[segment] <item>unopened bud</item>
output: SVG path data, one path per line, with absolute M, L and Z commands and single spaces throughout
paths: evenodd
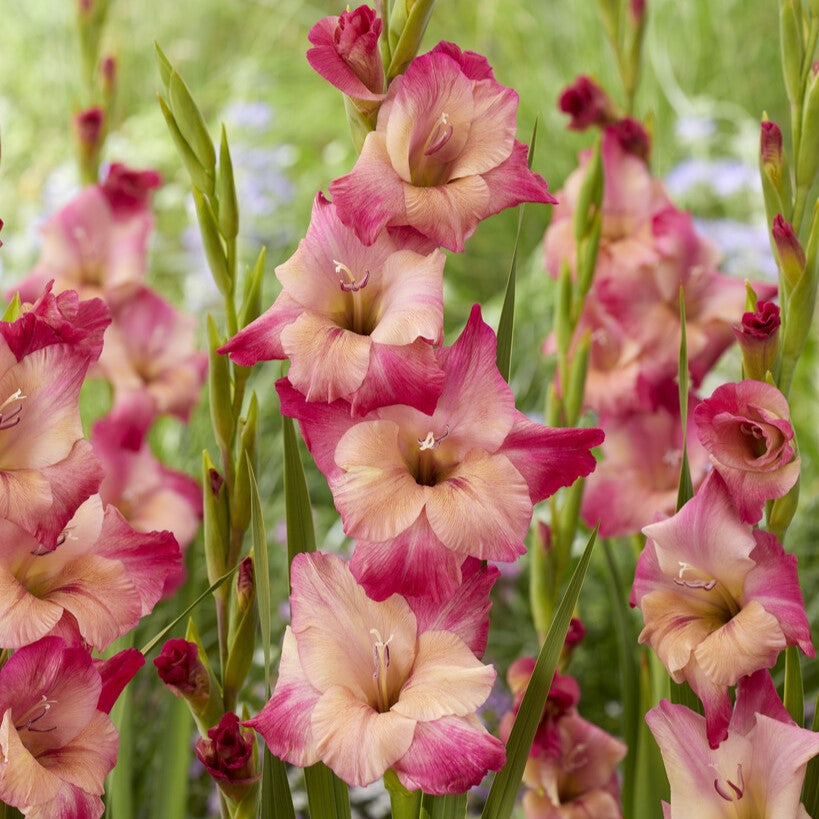
M 239 802 L 255 787 L 261 776 L 254 759 L 255 735 L 253 731 L 242 726 L 236 714 L 227 711 L 221 718 L 218 725 L 208 730 L 206 738 L 199 739 L 194 747 L 196 755 L 223 793 L 235 802 Z
M 761 123 L 760 136 L 760 156 L 763 166 L 770 171 L 772 178 L 777 179 L 781 176 L 783 157 L 783 134 L 777 123 L 765 119 Z
M 160 679 L 175 696 L 187 700 L 196 713 L 202 713 L 207 705 L 210 695 L 210 674 L 199 658 L 199 650 L 196 643 L 179 638 L 166 641 L 159 654 L 153 661 Z
M 801 131 L 802 135 L 796 171 L 796 181 L 799 186 L 808 189 L 814 184 L 819 166 L 819 141 L 816 136 L 819 131 L 819 62 L 814 62 L 808 79 L 805 97 Z
M 613 102 L 603 89 L 588 76 L 582 75 L 577 78 L 573 84 L 564 89 L 559 98 L 559 109 L 571 117 L 568 127 L 573 130 L 583 131 L 592 126 L 604 126 L 613 122 L 616 116 Z
M 775 303 L 762 300 L 757 303 L 755 312 L 748 311 L 743 314 L 741 324 L 733 328 L 742 353 L 745 377 L 764 382 L 766 373 L 773 370 L 777 352 L 780 321 L 780 309 Z
M 547 553 L 551 551 L 553 545 L 552 538 L 552 531 L 550 526 L 546 523 L 538 520 L 536 530 L 538 542 L 542 550 Z
M 780 214 L 775 217 L 772 228 L 772 234 L 776 247 L 782 272 L 789 286 L 793 288 L 801 278 L 806 266 L 806 256 L 792 226 Z
M 624 117 L 606 129 L 607 134 L 615 138 L 625 152 L 638 157 L 647 162 L 650 155 L 651 143 L 648 133 L 641 123 L 630 117 Z
M 641 23 L 646 13 L 646 0 L 630 0 L 629 8 L 632 20 L 636 24 Z
M 255 596 L 255 576 L 253 562 L 250 557 L 246 557 L 241 562 L 238 570 L 237 579 L 237 607 L 240 612 L 244 612 L 252 603 Z
M 572 617 L 570 622 L 566 637 L 564 642 L 564 646 L 570 648 L 574 648 L 584 639 L 586 632 L 586 628 L 580 619 L 576 617 Z
M 78 113 L 73 120 L 73 129 L 78 152 L 78 157 L 83 181 L 89 184 L 96 182 L 100 155 L 105 134 L 105 113 L 102 108 L 95 106 Z
M 100 79 L 103 94 L 107 100 L 112 99 L 116 88 L 117 74 L 118 65 L 116 57 L 112 55 L 107 55 L 102 60 L 100 66 Z

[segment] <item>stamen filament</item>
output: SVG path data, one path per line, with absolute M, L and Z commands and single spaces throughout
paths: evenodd
M 376 639 L 373 645 L 373 654 L 374 670 L 373 677 L 376 682 L 378 710 L 382 714 L 390 709 L 388 682 L 388 671 L 390 663 L 390 657 L 389 644 L 393 638 L 392 634 L 385 642 L 376 628 L 369 631 Z

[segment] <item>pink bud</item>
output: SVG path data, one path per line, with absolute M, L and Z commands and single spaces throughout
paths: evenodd
M 537 521 L 537 535 L 541 548 L 547 553 L 551 551 L 553 543 L 552 542 L 552 532 L 549 525 L 542 521 Z
M 575 648 L 584 638 L 586 633 L 586 629 L 582 622 L 579 618 L 573 617 L 570 622 L 569 628 L 564 643 L 564 648 Z
M 783 138 L 781 130 L 775 122 L 771 121 L 762 121 L 760 133 L 760 153 L 763 165 L 781 168 L 783 157 L 782 146 L 783 148 Z
M 632 18 L 635 23 L 639 23 L 642 21 L 646 11 L 646 0 L 630 0 L 630 13 Z
M 255 576 L 253 562 L 250 557 L 246 557 L 240 563 L 237 575 L 237 606 L 240 611 L 245 609 L 252 601 L 255 590 Z
M 75 135 L 82 146 L 86 146 L 90 149 L 96 150 L 99 146 L 105 120 L 105 114 L 101 107 L 94 106 L 79 113 L 75 116 L 73 122 Z
M 254 770 L 253 755 L 255 736 L 252 730 L 243 728 L 236 714 L 227 711 L 221 718 L 218 725 L 208 731 L 208 737 L 199 739 L 195 746 L 196 756 L 226 795 L 236 802 L 241 801 L 248 791 L 260 779 L 260 774 Z
M 784 275 L 791 287 L 795 286 L 803 274 L 806 264 L 806 257 L 805 252 L 800 243 L 791 224 L 784 219 L 780 213 L 773 220 L 772 234 L 777 250 L 781 267 Z
M 568 127 L 573 130 L 583 131 L 592 126 L 604 126 L 612 122 L 615 116 L 613 103 L 604 90 L 586 75 L 578 77 L 573 84 L 564 89 L 559 98 L 559 109 L 572 117 Z
M 201 711 L 210 699 L 210 675 L 199 658 L 197 644 L 183 639 L 170 639 L 164 644 L 160 653 L 153 661 L 160 679 L 175 696 L 188 700 L 195 705 L 197 711 Z
M 211 468 L 209 471 L 209 480 L 211 491 L 214 497 L 218 496 L 221 489 L 224 483 L 224 479 L 216 469 Z
M 107 55 L 102 60 L 100 66 L 100 78 L 103 91 L 108 98 L 112 95 L 116 85 L 117 73 L 118 66 L 116 57 L 112 55 Z
M 631 117 L 624 117 L 606 128 L 606 133 L 614 136 L 625 152 L 647 161 L 650 154 L 651 145 L 649 136 L 642 124 Z
M 780 321 L 780 311 L 778 306 L 772 302 L 759 300 L 755 312 L 744 312 L 740 325 L 733 328 L 742 353 L 746 377 L 764 382 L 767 370 L 772 370 L 776 356 Z

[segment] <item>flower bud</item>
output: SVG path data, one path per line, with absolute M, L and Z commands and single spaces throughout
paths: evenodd
M 547 553 L 551 551 L 553 543 L 552 542 L 552 531 L 550 526 L 546 523 L 538 520 L 536 528 L 536 534 L 540 548 Z
M 146 210 L 149 206 L 151 192 L 161 186 L 163 182 L 162 176 L 155 170 L 136 171 L 121 163 L 113 163 L 109 166 L 107 175 L 100 187 L 116 216 L 122 216 L 129 217 Z
M 770 121 L 766 118 L 761 122 L 760 139 L 760 168 L 762 185 L 767 217 L 772 220 L 776 214 L 782 212 L 786 203 L 790 204 L 792 199 L 790 174 L 788 168 L 786 155 L 783 149 L 783 139 L 781 130 L 777 123 Z
M 779 213 L 774 220 L 772 228 L 772 234 L 779 259 L 780 267 L 789 286 L 793 288 L 801 278 L 805 269 L 806 261 L 805 253 L 791 225 Z
M 214 146 L 206 127 L 204 119 L 187 86 L 175 69 L 171 74 L 168 85 L 169 103 L 180 132 L 205 170 L 213 174 L 216 163 L 216 155 Z
M 101 60 L 99 71 L 101 88 L 106 110 L 110 112 L 113 105 L 116 90 L 118 70 L 118 66 L 116 57 L 112 55 L 107 55 Z
M 606 130 L 607 134 L 613 135 L 626 153 L 636 156 L 647 162 L 650 155 L 651 143 L 648 133 L 641 123 L 630 117 L 625 117 L 610 125 Z
M 210 676 L 208 670 L 201 661 L 197 644 L 180 638 L 165 641 L 160 653 L 153 661 L 160 679 L 175 696 L 187 700 L 196 713 L 203 713 L 210 698 Z
M 576 617 L 572 617 L 570 623 L 564 643 L 565 648 L 575 648 L 584 639 L 586 632 L 586 628 L 580 619 Z
M 257 771 L 254 758 L 255 736 L 252 730 L 243 728 L 236 714 L 227 711 L 221 718 L 218 725 L 208 731 L 208 736 L 197 741 L 195 751 L 197 757 L 225 795 L 235 802 L 240 802 L 257 783 L 262 775 Z
M 819 141 L 816 136 L 819 131 L 819 62 L 814 62 L 807 83 L 802 120 L 800 148 L 796 170 L 796 179 L 799 186 L 808 189 L 814 184 L 819 166 Z
M 222 451 L 228 451 L 230 446 L 233 432 L 233 414 L 229 368 L 227 358 L 216 352 L 222 345 L 215 322 L 209 313 L 208 318 L 209 359 L 208 386 L 210 411 L 212 426 L 217 442 Z
M 772 302 L 761 300 L 756 304 L 756 310 L 745 312 L 740 325 L 733 328 L 742 353 L 745 377 L 764 382 L 766 373 L 773 370 L 777 352 L 780 321 L 780 308 Z
M 206 488 L 203 492 L 204 541 L 208 581 L 212 584 L 225 573 L 229 538 L 228 511 L 226 489 L 224 485 L 224 479 L 217 470 L 208 452 L 204 450 L 202 482 Z M 215 594 L 225 596 L 224 584 L 216 590 Z
M 760 140 L 760 156 L 763 166 L 770 171 L 772 178 L 777 179 L 781 176 L 783 160 L 783 138 L 781 130 L 777 123 L 764 119 L 761 123 Z
M 79 162 L 83 181 L 90 184 L 96 182 L 101 150 L 105 135 L 106 116 L 102 108 L 95 106 L 78 113 L 73 120 L 73 129 L 78 152 Z
M 636 24 L 640 24 L 645 16 L 646 10 L 646 0 L 630 0 L 629 8 L 632 20 Z
M 780 49 L 782 57 L 782 66 L 786 89 L 789 100 L 792 105 L 801 105 L 801 67 L 804 49 L 800 22 L 802 1 L 796 0 L 780 0 Z
M 417 54 L 432 13 L 436 0 L 400 0 L 393 5 L 390 20 L 389 41 L 392 48 L 392 58 L 387 71 L 387 76 L 390 80 L 404 72 L 411 61 Z
M 568 129 L 582 131 L 592 126 L 606 126 L 615 120 L 615 112 L 613 102 L 603 89 L 587 76 L 581 75 L 569 86 L 562 91 L 558 102 L 560 110 L 571 117 Z
M 237 574 L 235 603 L 231 617 L 230 628 L 229 651 L 224 673 L 224 695 L 226 708 L 232 707 L 237 694 L 241 689 L 251 664 L 256 643 L 256 631 L 258 623 L 258 614 L 255 606 L 256 592 L 253 560 L 249 556 L 241 561 Z

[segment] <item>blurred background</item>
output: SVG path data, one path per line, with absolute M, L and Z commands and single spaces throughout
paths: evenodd
M 222 121 L 230 139 L 239 190 L 242 262 L 251 264 L 260 245 L 267 245 L 266 307 L 279 292 L 272 269 L 291 254 L 307 226 L 314 193 L 351 168 L 356 155 L 346 127 L 342 97 L 306 63 L 307 32 L 319 18 L 342 10 L 341 2 L 295 0 L 112 0 L 101 49 L 119 60 L 117 104 L 103 159 L 159 169 L 166 183 L 153 197 L 158 226 L 152 245 L 150 283 L 172 301 L 201 316 L 220 307 L 201 248 L 188 182 L 158 108 L 153 42 L 158 42 L 190 87 L 214 134 Z M 759 121 L 763 111 L 785 126 L 787 111 L 778 54 L 776 4 L 766 0 L 651 0 L 636 114 L 648 120 L 654 135 L 652 163 L 678 206 L 692 210 L 699 226 L 723 249 L 723 269 L 742 278 L 774 278 L 757 168 Z M 4 221 L 0 274 L 3 290 L 27 272 L 39 253 L 38 224 L 68 201 L 79 187 L 70 123 L 73 115 L 85 105 L 73 1 L 31 0 L 6 15 L 0 31 L 0 125 L 2 129 L 0 216 Z M 615 62 L 592 0 L 522 2 L 518 0 L 448 0 L 437 5 L 426 39 L 429 48 L 443 38 L 488 56 L 498 80 L 520 92 L 519 138 L 528 142 L 536 117 L 539 121 L 534 167 L 556 192 L 593 136 L 568 131 L 555 103 L 560 91 L 580 73 L 592 75 L 622 102 Z M 521 243 L 512 384 L 520 409 L 540 417 L 552 366 L 538 351 L 550 328 L 554 284 L 542 270 L 539 246 L 550 209 L 530 206 L 526 211 Z M 474 301 L 483 303 L 485 320 L 496 325 L 513 250 L 517 212 L 510 211 L 483 222 L 462 255 L 448 254 L 445 291 L 447 342 L 458 334 Z M 136 741 L 135 815 L 151 817 L 151 793 L 176 776 L 191 778 L 187 816 L 209 816 L 209 785 L 191 754 L 176 760 L 162 744 L 162 729 L 172 699 L 158 683 L 150 665 L 138 676 L 133 700 L 140 727 Z M 802 498 L 787 546 L 799 556 L 803 588 L 812 624 L 819 622 L 819 507 L 816 415 L 818 378 L 815 337 L 798 370 L 792 407 L 803 460 Z M 602 557 L 599 553 L 580 602 L 589 635 L 571 665 L 582 686 L 581 714 L 617 734 L 619 723 L 616 658 Z M 274 600 L 286 600 L 286 580 L 277 402 L 273 385 L 282 365 L 274 362 L 258 367 L 252 383 L 265 407 L 260 425 L 260 476 L 274 572 Z M 497 588 L 488 656 L 502 672 L 515 657 L 536 651 L 536 638 L 528 616 L 525 559 L 504 576 Z M 175 466 L 196 475 L 202 450 L 210 444 L 207 407 L 202 405 L 188 427 L 166 418 L 153 433 L 154 449 Z M 324 479 L 307 463 L 320 543 L 333 550 L 347 547 Z M 205 587 L 200 545 L 189 551 L 190 582 L 178 599 L 165 602 L 140 630 L 139 646 Z M 739 358 L 735 351 L 725 356 L 710 385 L 738 378 Z M 814 703 L 819 682 L 817 663 L 805 664 L 806 700 Z M 105 409 L 106 396 L 90 387 L 84 401 L 89 419 Z M 378 793 L 360 795 L 362 817 L 384 815 Z M 199 607 L 196 618 L 206 642 L 215 640 L 208 603 Z M 500 675 L 492 706 L 500 714 L 510 703 Z M 287 622 L 287 606 L 277 606 L 277 623 Z

